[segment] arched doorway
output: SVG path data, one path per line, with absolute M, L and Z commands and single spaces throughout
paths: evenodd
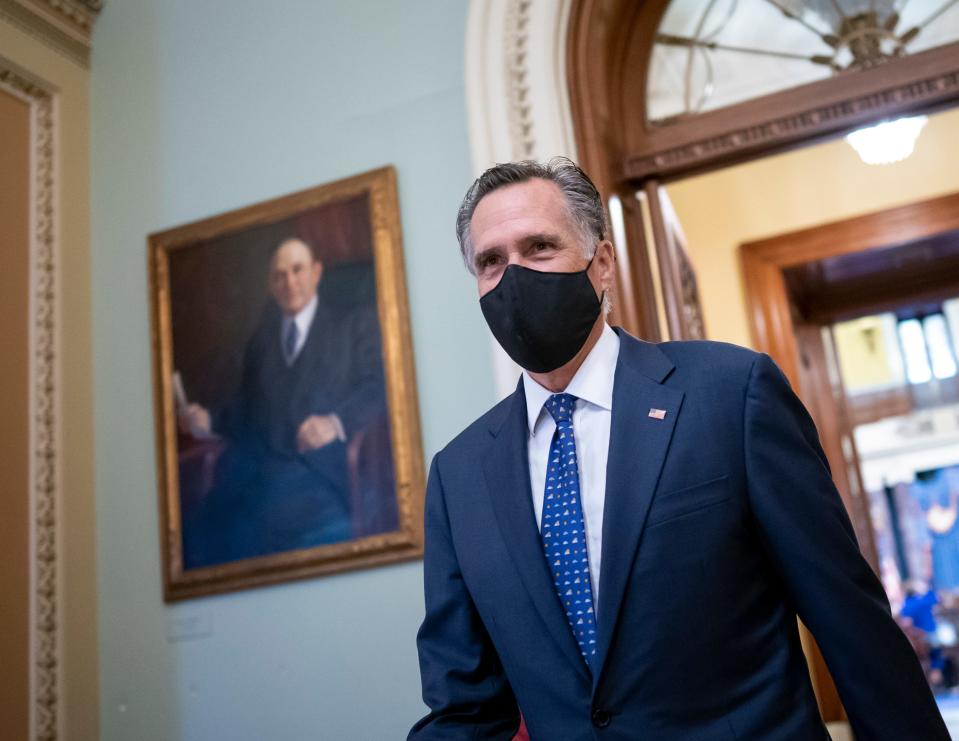
M 690 90 L 690 74 L 678 76 L 679 103 L 655 96 L 665 48 L 692 56 L 695 51 L 725 49 L 748 57 L 757 49 L 738 39 L 722 39 L 714 24 L 681 23 L 676 31 L 676 9 L 685 6 L 689 15 L 722 3 L 694 3 L 663 0 L 575 0 L 570 11 L 567 70 L 578 157 L 611 204 L 611 218 L 617 233 L 620 288 L 618 322 L 648 340 L 703 337 L 695 271 L 683 245 L 682 229 L 663 187 L 683 179 L 831 139 L 876 121 L 952 107 L 959 101 L 959 35 L 941 35 L 924 48 L 908 46 L 926 27 L 922 21 L 897 28 L 889 17 L 834 19 L 838 25 L 813 25 L 802 11 L 803 3 L 763 3 L 779 11 L 780 21 L 817 32 L 836 53 L 779 51 L 823 68 L 807 78 L 758 81 L 750 90 L 720 93 L 705 105 Z M 800 361 L 795 347 L 765 343 L 762 333 L 753 333 L 753 345 L 769 352 L 784 367 L 816 418 L 840 490 L 860 534 L 865 555 L 877 567 L 863 495 L 848 475 L 841 431 L 825 422 L 838 411 L 799 378 Z M 822 657 L 804 631 L 811 671 L 824 719 L 841 720 L 842 708 Z M 897 56 L 891 46 L 855 46 L 847 39 L 868 37 L 839 21 L 886 27 L 904 44 Z M 935 21 L 938 4 L 923 17 Z

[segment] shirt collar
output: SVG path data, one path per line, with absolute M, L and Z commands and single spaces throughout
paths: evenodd
M 305 337 L 308 333 L 310 327 L 316 312 L 318 301 L 317 295 L 315 293 L 306 306 L 293 316 L 285 316 L 283 321 L 284 329 L 289 326 L 290 322 L 294 322 L 297 327 L 299 337 Z
M 615 370 L 620 346 L 620 337 L 605 323 L 601 336 L 571 380 L 564 392 L 606 410 L 611 410 Z M 546 401 L 554 393 L 538 383 L 524 369 L 523 374 L 523 384 L 526 400 L 529 433 L 533 433 Z

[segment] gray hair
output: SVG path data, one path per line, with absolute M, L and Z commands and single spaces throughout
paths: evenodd
M 538 178 L 555 183 L 564 194 L 570 217 L 580 233 L 582 239 L 585 256 L 590 259 L 595 251 L 597 243 L 605 239 L 607 233 L 605 213 L 602 200 L 595 186 L 582 169 L 567 157 L 554 157 L 544 164 L 531 160 L 498 164 L 484 172 L 469 188 L 458 211 L 456 222 L 456 232 L 463 259 L 469 272 L 476 274 L 473 263 L 474 251 L 470 234 L 470 223 L 474 212 L 481 199 L 490 193 L 505 186 L 522 183 Z

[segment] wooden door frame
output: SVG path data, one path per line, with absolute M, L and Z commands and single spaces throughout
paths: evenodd
M 835 410 L 829 412 L 823 404 L 824 381 L 810 378 L 809 372 L 803 373 L 802 362 L 803 351 L 810 352 L 809 343 L 802 347 L 796 325 L 796 311 L 786 283 L 785 270 L 830 258 L 900 246 L 959 230 L 959 192 L 893 208 L 742 244 L 739 249 L 749 324 L 754 348 L 773 357 L 798 392 L 808 408 L 819 412 L 814 414 L 820 427 L 824 446 L 840 491 L 861 542 L 864 554 L 877 571 L 878 564 L 869 521 L 867 504 L 860 500 L 862 494 L 842 469 L 846 457 L 838 441 L 839 433 L 831 427 L 839 413 Z
M 603 170 L 599 179 L 609 186 L 626 180 L 638 188 L 649 177 L 665 182 L 760 158 L 835 137 L 878 120 L 943 109 L 959 104 L 959 41 L 843 74 L 665 123 L 648 122 L 645 90 L 656 32 L 669 0 L 573 0 L 567 39 L 567 76 L 578 151 L 583 165 Z
M 827 258 L 902 245 L 959 229 L 959 192 L 899 207 L 833 222 L 744 244 L 739 248 L 750 327 L 754 348 L 770 355 L 780 366 L 807 406 L 818 412 L 817 417 L 824 419 L 821 403 L 827 391 L 822 388 L 823 380 L 801 372 L 801 347 L 793 317 L 794 311 L 783 272 L 788 269 Z M 838 720 L 844 716 L 838 694 L 822 655 L 808 631 L 803 628 L 801 635 L 822 716 L 827 720 Z M 848 485 L 839 488 L 858 534 L 871 527 L 865 502 L 853 498 Z M 845 463 L 843 454 L 827 444 L 827 455 L 835 472 Z M 870 529 L 870 539 L 862 544 L 864 553 L 875 570 L 878 566 Z
M 647 191 L 649 182 L 668 183 L 681 178 L 761 158 L 836 137 L 877 120 L 939 110 L 959 104 L 959 41 L 865 69 L 847 73 L 665 124 L 649 124 L 646 111 L 646 86 L 655 34 L 670 0 L 572 0 L 567 35 L 567 82 L 579 161 L 606 199 L 617 195 L 624 209 L 624 245 L 617 245 L 618 318 L 626 329 L 652 341 L 665 339 L 660 332 L 652 253 L 662 248 L 648 244 L 635 194 Z M 676 279 L 659 277 L 668 327 L 682 327 L 681 305 Z M 667 255 L 661 271 L 675 268 Z
M 879 65 L 875 68 L 830 78 L 664 125 L 650 126 L 646 113 L 646 82 L 655 34 L 669 0 L 572 0 L 567 37 L 567 81 L 579 161 L 607 200 L 616 195 L 624 207 L 624 244 L 616 245 L 620 312 L 626 329 L 654 342 L 661 339 L 652 256 L 664 246 L 648 244 L 636 193 L 647 191 L 649 181 L 662 183 L 756 159 L 832 138 L 877 120 L 944 109 L 959 104 L 959 42 Z M 813 233 L 801 234 L 788 246 L 770 241 L 749 257 L 762 256 L 744 268 L 754 341 L 780 362 L 795 386 L 799 388 L 798 350 L 787 302 L 779 301 L 764 310 L 754 291 L 761 288 L 788 300 L 782 273 L 794 248 L 811 255 L 830 246 L 816 243 Z M 848 233 L 832 244 L 845 245 L 850 252 L 897 240 L 905 242 L 948 229 L 949 215 L 933 209 L 918 221 L 909 206 L 870 217 L 870 224 L 847 223 Z M 807 632 L 802 633 L 823 718 L 831 721 L 843 717 L 838 695 L 823 660 Z M 681 327 L 681 300 L 675 276 L 659 281 L 668 327 Z M 676 269 L 668 255 L 663 270 Z
M 740 256 L 750 327 L 755 348 L 767 353 L 777 362 L 795 387 L 799 387 L 799 351 L 793 326 L 792 307 L 784 276 L 784 270 L 827 258 L 902 245 L 959 229 L 959 192 L 776 236 L 740 245 Z

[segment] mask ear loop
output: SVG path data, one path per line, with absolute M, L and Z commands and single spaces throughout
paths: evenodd
M 599 244 L 604 240 L 601 236 L 600 239 L 596 243 L 597 247 L 594 250 L 592 255 L 584 270 L 584 271 L 588 271 L 592 264 L 596 256 L 598 249 Z
M 596 250 L 595 249 L 587 265 L 582 272 L 587 274 L 595 258 L 598 251 L 598 245 Z M 601 307 L 604 305 L 606 294 L 608 289 L 603 287 L 599 300 Z
M 598 253 L 598 247 L 593 253 L 591 257 L 583 271 L 583 272 L 587 272 L 590 268 L 595 258 L 597 251 Z

